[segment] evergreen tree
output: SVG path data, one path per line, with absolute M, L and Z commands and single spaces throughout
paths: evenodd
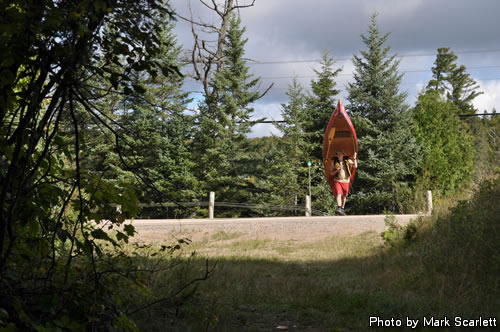
M 281 105 L 281 113 L 282 119 L 286 122 L 275 125 L 282 133 L 282 156 L 281 154 L 282 162 L 286 161 L 285 166 L 281 165 L 282 170 L 280 175 L 274 185 L 274 191 L 279 192 L 283 203 L 287 205 L 295 205 L 300 197 L 301 202 L 308 192 L 307 173 L 307 163 L 309 156 L 310 145 L 307 140 L 303 124 L 304 124 L 306 115 L 306 96 L 302 87 L 295 77 L 292 82 L 288 87 L 287 95 L 289 98 L 289 103 Z
M 133 183 L 141 202 L 151 202 L 188 201 L 194 198 L 193 190 L 197 185 L 193 173 L 194 164 L 191 158 L 188 142 L 191 136 L 192 119 L 183 113 L 189 100 L 188 94 L 181 90 L 183 77 L 175 73 L 167 75 L 160 72 L 147 75 L 132 71 L 128 90 L 142 90 L 142 95 L 134 94 L 120 98 L 112 96 L 102 101 L 102 108 L 116 123 L 116 131 L 122 137 L 118 149 L 108 130 L 103 132 L 93 129 L 85 130 L 87 146 L 84 153 L 86 164 L 97 175 L 105 170 L 104 178 L 117 182 Z M 156 58 L 150 59 L 162 65 L 177 64 L 180 50 L 172 33 L 173 24 L 163 25 L 160 35 L 162 45 Z M 132 170 L 136 173 L 134 177 Z
M 312 149 L 311 156 L 321 162 L 322 158 L 322 143 L 327 124 L 335 108 L 336 102 L 336 97 L 340 92 L 336 87 L 335 79 L 342 69 L 333 69 L 335 62 L 333 58 L 329 56 L 326 50 L 322 54 L 321 71 L 313 70 L 317 76 L 317 80 L 311 80 L 311 86 L 312 94 L 308 95 L 307 102 L 306 115 L 304 123 L 304 129 L 308 135 L 308 141 Z
M 448 81 L 451 73 L 455 71 L 457 66 L 455 62 L 459 58 L 448 48 L 443 47 L 436 50 L 438 51 L 436 59 L 433 67 L 432 68 L 433 78 L 429 82 L 426 89 L 431 89 L 436 91 L 443 95 L 445 95 L 450 88 Z
M 193 118 L 184 113 L 186 106 L 190 101 L 188 94 L 182 91 L 183 77 L 175 74 L 166 76 L 161 72 L 156 76 L 149 76 L 139 77 L 135 85 L 145 87 L 145 92 L 140 100 L 134 100 L 130 107 L 126 107 L 120 121 L 134 134 L 129 136 L 129 144 L 134 157 L 134 166 L 142 169 L 145 175 L 156 188 L 146 187 L 140 188 L 144 192 L 143 196 L 146 200 L 164 202 L 169 200 L 180 201 L 189 201 L 195 198 L 193 191 L 197 185 L 193 172 L 194 164 L 191 158 L 188 142 L 192 135 Z M 163 64 L 178 64 L 178 59 L 181 47 L 176 45 L 176 41 L 172 31 L 174 26 L 170 23 L 161 34 L 164 46 L 161 50 L 156 61 Z
M 205 194 L 209 191 L 215 191 L 217 196 L 224 201 L 235 201 L 248 200 L 248 197 L 240 197 L 249 194 L 244 189 L 252 185 L 248 182 L 249 175 L 245 165 L 248 161 L 248 140 L 246 136 L 250 131 L 252 125 L 249 120 L 254 110 L 250 105 L 261 97 L 260 93 L 255 90 L 260 82 L 260 78 L 253 78 L 243 57 L 244 49 L 247 39 L 243 39 L 245 28 L 240 27 L 241 22 L 239 17 L 233 16 L 230 21 L 226 37 L 224 41 L 224 63 L 215 74 L 210 84 L 212 91 L 218 91 L 206 96 L 204 101 L 200 105 L 199 130 L 196 136 L 196 152 L 200 157 L 198 168 L 198 176 L 203 182 L 201 194 Z
M 385 209 L 395 210 L 402 205 L 399 201 L 399 188 L 407 188 L 407 184 L 412 182 L 420 159 L 419 148 L 412 133 L 411 118 L 405 101 L 407 94 L 398 92 L 402 77 L 398 71 L 399 61 L 395 60 L 395 55 L 389 57 L 390 46 L 384 46 L 389 34 L 381 35 L 376 23 L 376 13 L 371 18 L 371 22 L 367 36 L 362 35 L 362 39 L 369 50 L 361 51 L 361 56 L 353 55 L 353 62 L 355 67 L 354 82 L 348 84 L 349 111 L 356 129 L 359 141 L 359 167 L 354 185 L 355 189 L 351 199 L 355 212 L 381 212 Z
M 330 118 L 336 106 L 337 98 L 336 98 L 340 91 L 336 87 L 336 83 L 335 79 L 342 69 L 334 69 L 335 62 L 333 58 L 329 56 L 328 52 L 324 51 L 322 57 L 321 66 L 321 70 L 315 70 L 318 79 L 311 81 L 311 91 L 306 100 L 306 114 L 303 127 L 306 133 L 306 138 L 308 143 L 309 157 L 308 157 L 311 162 L 311 175 L 312 207 L 317 210 L 333 213 L 335 205 L 334 199 L 326 179 L 323 163 L 322 144 L 325 131 Z
M 483 93 L 482 91 L 478 91 L 479 87 L 474 79 L 466 72 L 466 68 L 464 65 L 460 65 L 455 71 L 453 71 L 449 79 L 451 86 L 451 92 L 447 93 L 448 100 L 452 101 L 458 108 L 459 114 L 471 114 L 476 112 L 472 102 L 475 98 Z
M 455 104 L 458 108 L 457 110 L 459 114 L 466 114 L 476 112 L 471 101 L 484 92 L 478 91 L 479 87 L 476 82 L 466 71 L 466 67 L 463 65 L 458 66 L 456 62 L 458 58 L 449 48 L 442 48 L 438 49 L 435 65 L 432 69 L 433 77 L 429 82 L 427 88 L 438 91 L 442 95 Z

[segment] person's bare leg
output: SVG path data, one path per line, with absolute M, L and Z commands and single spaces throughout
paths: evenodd
M 346 201 L 346 196 L 344 195 L 342 195 L 341 200 L 342 205 L 341 205 L 343 209 L 344 209 Z
M 336 194 L 336 199 L 337 205 L 338 207 L 342 207 L 343 200 L 342 199 L 342 195 L 338 194 L 337 196 Z

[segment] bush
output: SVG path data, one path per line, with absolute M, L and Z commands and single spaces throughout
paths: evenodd
M 385 244 L 392 247 L 407 246 L 413 243 L 415 240 L 419 227 L 422 223 L 422 217 L 415 219 L 411 219 L 407 225 L 403 227 L 397 223 L 396 217 L 391 213 L 389 213 L 384 220 L 386 225 L 388 228 L 387 230 L 381 233 L 382 238 Z

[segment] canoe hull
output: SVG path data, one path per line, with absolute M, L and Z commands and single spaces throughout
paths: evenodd
M 343 151 L 345 155 L 351 158 L 353 157 L 355 152 L 358 152 L 358 145 L 356 133 L 353 125 L 340 100 L 339 99 L 338 104 L 331 117 L 326 130 L 323 143 L 323 158 L 325 174 L 333 192 L 333 178 L 330 174 L 332 159 L 336 156 L 336 152 Z M 355 169 L 351 175 L 351 184 L 355 174 Z

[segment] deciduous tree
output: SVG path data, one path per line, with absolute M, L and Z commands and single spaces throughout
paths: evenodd
M 467 127 L 457 115 L 457 106 L 450 101 L 444 100 L 437 91 L 430 90 L 419 96 L 417 103 L 413 110 L 415 125 L 415 132 L 419 143 L 422 147 L 422 162 L 419 180 L 423 182 L 424 187 L 433 191 L 437 194 L 446 195 L 452 194 L 457 190 L 464 188 L 475 173 L 475 166 L 476 150 L 474 144 L 474 138 L 469 132 Z

